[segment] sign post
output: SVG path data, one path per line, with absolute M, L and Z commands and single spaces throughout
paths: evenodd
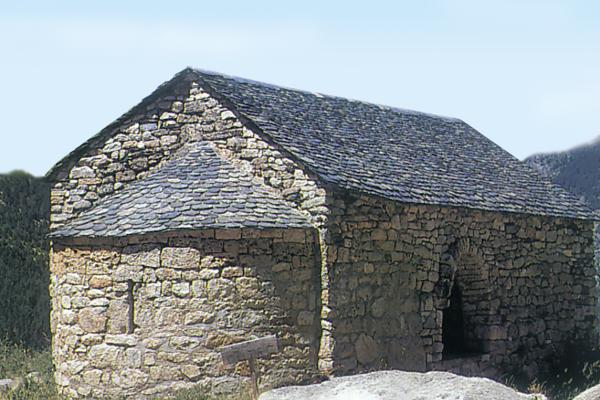
M 265 337 L 238 343 L 223 347 L 220 352 L 223 362 L 227 365 L 232 365 L 238 362 L 246 360 L 248 361 L 251 374 L 252 396 L 254 400 L 258 400 L 258 373 L 256 369 L 256 359 L 266 357 L 279 351 L 277 337 L 273 335 Z

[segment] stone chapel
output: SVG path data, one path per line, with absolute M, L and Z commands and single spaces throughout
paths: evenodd
M 189 68 L 175 76 L 110 125 L 69 154 L 51 170 L 51 280 L 53 351 L 58 387 L 66 396 L 145 398 L 200 384 L 215 393 L 236 390 L 247 378 L 246 364 L 224 365 L 218 351 L 227 344 L 276 334 L 281 352 L 258 362 L 265 386 L 310 382 L 322 376 L 386 369 L 421 371 L 438 369 L 493 377 L 518 367 L 532 374 L 571 343 L 588 344 L 596 338 L 596 289 L 593 240 L 594 214 L 584 203 L 542 177 L 461 120 L 292 89 Z

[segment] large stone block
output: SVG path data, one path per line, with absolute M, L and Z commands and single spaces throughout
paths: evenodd
M 126 389 L 131 388 L 141 387 L 148 381 L 149 377 L 146 373 L 137 369 L 131 368 L 127 368 L 129 369 L 124 369 L 117 373 L 113 373 L 112 377 L 112 382 L 119 387 Z
M 116 334 L 123 333 L 127 332 L 129 324 L 129 306 L 124 299 L 122 300 L 113 300 L 109 302 L 107 313 L 108 321 L 107 332 L 112 334 Z
M 128 347 L 135 346 L 139 340 L 134 335 L 126 334 L 117 334 L 115 335 L 107 334 L 105 338 L 105 343 L 111 345 L 121 346 Z
M 91 347 L 88 356 L 91 365 L 95 367 L 100 369 L 111 368 L 119 365 L 122 360 L 123 353 L 123 349 L 119 347 L 105 344 L 100 344 Z
M 241 238 L 241 229 L 218 229 L 216 230 L 215 231 L 215 238 L 219 240 L 237 240 Z
M 122 264 L 117 266 L 112 275 L 113 279 L 117 282 L 122 282 L 130 280 L 134 282 L 141 282 L 143 278 L 143 268 L 140 266 Z
M 355 350 L 357 359 L 361 364 L 366 365 L 371 363 L 377 360 L 380 356 L 380 348 L 377 342 L 370 336 L 363 334 L 361 334 L 358 338 L 355 343 Z
M 84 167 L 76 167 L 71 170 L 70 174 L 70 178 L 74 179 L 87 178 L 94 178 L 96 175 L 93 169 L 87 166 L 82 166 Z
M 164 267 L 168 267 L 178 269 L 191 269 L 199 267 L 200 259 L 200 252 L 197 250 L 192 248 L 176 247 L 167 247 L 162 250 L 161 257 L 161 265 Z
M 150 246 L 137 245 L 135 246 L 129 246 L 124 249 L 121 256 L 121 262 L 129 265 L 149 267 L 158 268 L 160 265 L 160 250 L 158 247 Z
M 104 275 L 95 275 L 89 278 L 89 286 L 94 289 L 101 289 L 105 288 L 110 287 L 112 283 L 112 278 L 111 280 L 110 276 Z
M 92 307 L 89 308 L 84 308 L 79 311 L 78 316 L 79 325 L 85 332 L 90 333 L 100 333 L 106 331 L 107 317 L 105 308 Z

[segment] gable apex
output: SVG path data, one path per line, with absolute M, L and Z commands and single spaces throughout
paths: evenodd
M 183 84 L 191 79 L 195 76 L 191 67 L 187 67 L 178 73 L 169 80 L 163 83 L 159 86 L 150 94 L 144 98 L 136 105 L 79 146 L 64 157 L 59 161 L 45 174 L 45 178 L 50 181 L 58 180 L 65 175 L 78 159 L 82 157 L 89 149 L 99 145 L 115 134 L 116 129 L 138 114 L 143 113 L 148 105 L 173 92 L 175 86 Z

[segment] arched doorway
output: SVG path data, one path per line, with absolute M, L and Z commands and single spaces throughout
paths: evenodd
M 455 245 L 450 252 L 443 256 L 440 266 L 440 281 L 438 285 L 438 307 L 442 312 L 442 342 L 443 346 L 442 359 L 458 358 L 486 352 L 487 347 L 486 343 L 490 322 L 492 288 L 490 284 L 490 269 L 481 256 L 467 247 Z

